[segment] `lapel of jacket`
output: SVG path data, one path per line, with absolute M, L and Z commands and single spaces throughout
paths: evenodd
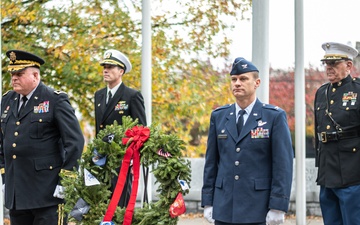
M 233 105 L 227 109 L 225 113 L 226 113 L 226 121 L 227 119 L 225 126 L 233 140 L 236 141 L 238 138 L 236 123 L 236 119 L 235 104 L 231 104 Z
M 38 106 L 42 101 L 46 101 L 44 100 L 42 100 L 39 96 L 43 97 L 43 95 L 41 93 L 45 86 L 44 85 L 41 81 L 38 86 L 34 92 L 31 97 L 26 104 L 23 112 L 21 117 L 19 119 L 23 118 L 24 117 L 32 111 L 34 110 L 34 106 Z M 45 99 L 48 100 L 50 99 Z
M 18 105 L 19 97 L 20 95 L 15 92 L 14 93 L 10 100 L 10 109 L 14 117 L 17 118 L 18 112 Z
M 238 138 L 237 137 L 237 142 L 239 142 L 250 132 L 252 132 L 250 131 L 258 126 L 258 120 L 260 120 L 262 116 L 262 103 L 257 99 L 255 104 L 243 128 L 242 129 L 240 134 Z
M 97 108 L 98 111 L 99 109 L 102 116 L 106 108 L 106 92 L 107 88 L 103 88 L 105 89 L 100 90 L 98 95 L 95 97 L 99 98 L 96 100 L 97 104 L 96 106 Z
M 115 94 L 112 98 L 108 103 L 108 105 L 107 105 L 103 115 L 102 121 L 105 121 L 108 116 L 109 116 L 112 111 L 114 111 L 115 107 L 119 100 L 123 95 L 124 94 L 125 86 L 123 82 L 119 87 Z

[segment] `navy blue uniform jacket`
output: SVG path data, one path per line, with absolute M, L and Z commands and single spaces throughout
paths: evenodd
M 17 210 L 41 208 L 61 204 L 63 200 L 52 196 L 57 184 L 59 184 L 59 173 L 61 169 L 67 170 L 71 171 L 78 166 L 78 160 L 81 156 L 84 144 L 84 138 L 74 111 L 70 104 L 67 94 L 60 92 L 46 86 L 41 81 L 40 83 L 27 103 L 24 109 L 22 116 L 18 118 L 18 104 L 19 94 L 13 91 L 9 92 L 3 96 L 1 106 L 1 138 L 2 148 L 0 148 L 0 167 L 5 169 L 5 206 L 10 209 L 14 209 L 15 205 Z
M 144 101 L 142 94 L 138 91 L 134 89 L 127 87 L 123 82 L 119 87 L 115 94 L 108 103 L 106 107 L 107 88 L 103 88 L 95 93 L 95 108 L 96 130 L 96 134 L 107 126 L 113 124 L 115 120 L 120 126 L 122 123 L 122 116 L 131 116 L 132 119 L 138 119 L 138 123 L 142 125 L 146 126 L 146 119 Z M 125 187 L 120 199 L 118 205 L 122 207 L 127 206 L 131 194 L 132 186 L 132 175 L 129 171 L 126 181 Z M 117 181 L 117 177 L 112 178 L 112 191 L 115 189 Z M 117 171 L 120 171 L 121 162 Z
M 280 108 L 265 104 L 257 100 L 239 136 L 237 135 L 235 108 L 234 104 L 222 107 L 213 111 L 211 116 L 207 147 L 201 203 L 202 206 L 213 206 L 213 219 L 228 223 L 264 223 L 269 209 L 275 209 L 287 212 L 289 204 L 293 171 L 293 152 L 290 133 L 288 126 L 285 112 Z
M 103 88 L 95 93 L 95 108 L 96 130 L 96 135 L 98 132 L 106 127 L 106 125 L 110 125 L 117 121 L 121 125 L 123 116 L 130 116 L 134 119 L 138 119 L 139 124 L 146 126 L 146 117 L 145 113 L 144 100 L 142 94 L 138 91 L 134 89 L 125 86 L 123 82 L 119 87 L 115 94 L 106 107 L 106 102 L 107 94 L 106 92 L 107 88 Z

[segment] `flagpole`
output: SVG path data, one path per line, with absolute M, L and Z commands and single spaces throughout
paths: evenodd
M 0 224 L 5 224 L 3 223 L 4 217 L 4 200 L 3 202 L 4 197 L 4 193 L 2 191 L 2 195 L 0 199 Z M 1 80 L 0 89 L 0 97 L 1 95 L 0 102 L 0 112 L 1 110 L 2 89 L 2 63 L 0 63 L 0 76 Z M 0 55 L 2 55 L 2 39 L 1 24 L 0 27 Z M 0 185 L 1 189 L 3 189 L 2 187 L 3 185 L 2 176 L 0 176 Z
M 152 122 L 152 82 L 151 59 L 151 6 L 149 0 L 143 0 L 142 3 L 142 61 L 141 66 L 142 64 L 141 71 L 141 91 L 144 97 L 146 118 L 147 122 L 147 126 L 151 127 L 150 126 Z M 152 200 L 152 178 L 151 174 L 148 174 L 149 168 L 145 168 L 147 169 L 143 177 L 149 179 L 145 180 L 144 192 L 146 191 L 145 195 L 148 195 L 148 201 L 151 202 Z M 143 207 L 144 195 L 143 195 L 141 204 Z M 145 190 L 146 186 L 147 190 Z

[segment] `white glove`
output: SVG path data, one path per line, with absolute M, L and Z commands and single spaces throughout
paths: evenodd
M 212 217 L 213 211 L 213 207 L 211 206 L 205 206 L 204 209 L 204 216 L 206 220 L 210 223 L 214 223 L 215 222 L 213 218 Z
M 61 185 L 57 185 L 55 190 L 53 194 L 53 196 L 61 199 L 64 199 L 65 195 L 64 197 L 64 191 L 66 189 L 62 186 Z
M 267 214 L 266 219 L 266 224 L 269 225 L 278 225 L 284 223 L 285 217 L 285 212 L 273 209 L 270 209 Z

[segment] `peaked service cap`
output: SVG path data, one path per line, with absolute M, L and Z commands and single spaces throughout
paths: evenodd
M 347 59 L 352 60 L 358 55 L 358 51 L 354 48 L 348 45 L 340 43 L 332 42 L 326 42 L 322 44 L 322 48 L 325 50 L 325 54 L 322 60 L 320 61 L 336 60 L 343 59 Z
M 28 67 L 35 67 L 40 68 L 40 65 L 44 64 L 45 62 L 43 59 L 38 56 L 28 52 L 20 50 L 10 50 L 6 52 L 6 55 L 10 60 L 8 67 L 8 72 L 12 73 L 20 71 Z
M 106 64 L 119 66 L 123 68 L 125 72 L 126 73 L 130 72 L 132 68 L 132 66 L 127 56 L 126 56 L 121 52 L 117 50 L 111 49 L 109 50 L 107 50 L 104 54 L 104 58 L 100 63 L 101 67 L 102 66 Z

